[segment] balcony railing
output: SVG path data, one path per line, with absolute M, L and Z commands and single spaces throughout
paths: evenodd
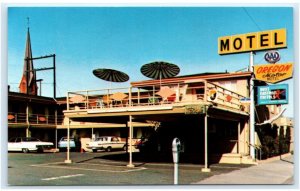
M 195 104 L 203 102 L 211 102 L 212 104 L 237 110 L 243 110 L 243 107 L 240 101 L 244 96 L 213 83 L 201 80 L 203 81 L 184 83 L 160 84 L 137 87 L 94 90 L 87 90 L 72 92 L 68 92 L 67 99 L 67 111 L 74 110 L 107 109 L 113 108 L 132 107 L 137 107 L 148 106 L 146 107 L 165 105 L 180 105 Z M 216 90 L 216 95 L 215 99 L 210 99 L 212 89 Z
M 55 116 L 56 115 L 35 114 L 29 114 L 27 117 L 26 113 L 19 113 L 9 112 L 8 115 L 8 123 L 19 124 L 36 124 L 55 125 L 59 125 L 63 123 L 64 116 L 63 115 L 59 115 Z

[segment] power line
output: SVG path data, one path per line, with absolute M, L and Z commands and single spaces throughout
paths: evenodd
M 42 84 L 50 85 L 48 84 L 52 85 L 53 83 L 48 82 L 50 83 L 46 83 L 42 82 Z M 21 83 L 10 82 L 7 84 L 19 84 Z
M 255 21 L 251 15 L 249 13 L 245 7 L 242 7 L 244 11 L 245 11 L 248 16 L 252 21 L 258 28 L 261 32 L 262 30 L 259 26 Z

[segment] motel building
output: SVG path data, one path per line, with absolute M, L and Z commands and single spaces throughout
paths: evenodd
M 291 121 L 287 122 L 283 119 L 255 127 L 255 143 L 250 145 L 250 138 L 251 134 L 249 122 L 250 118 L 249 112 L 250 108 L 249 103 L 250 93 L 249 89 L 252 72 L 201 73 L 174 77 L 158 80 L 151 80 L 131 82 L 131 87 L 93 90 L 86 90 L 67 92 L 66 97 L 52 98 L 39 95 L 32 62 L 24 61 L 24 73 L 21 77 L 19 92 L 8 92 L 8 138 L 19 136 L 35 137 L 45 141 L 52 141 L 56 146 L 60 138 L 68 135 L 72 137 L 77 136 L 81 138 L 81 144 L 84 150 L 87 142 L 97 137 L 108 135 L 118 136 L 127 141 L 130 145 L 144 136 L 153 142 L 154 146 L 147 154 L 159 157 L 172 158 L 172 141 L 176 136 L 182 144 L 180 158 L 186 162 L 204 164 L 207 169 L 209 164 L 218 163 L 252 164 L 262 159 L 264 138 L 268 134 L 263 129 L 271 129 L 275 122 L 277 135 L 281 132 L 280 127 L 284 125 L 284 134 L 291 131 L 293 126 Z M 256 105 L 255 110 L 255 122 L 261 122 L 266 121 L 279 115 L 282 111 L 280 105 Z M 32 58 L 29 29 L 28 31 L 25 54 L 25 58 Z M 140 152 L 132 147 L 129 151 L 129 166 L 135 160 L 131 152 Z M 256 79 L 253 86 L 263 86 L 267 83 Z M 32 79 L 27 76 L 26 68 L 30 68 Z M 251 146 L 255 151 L 255 157 L 250 156 Z M 264 159 L 272 156 L 265 155 Z

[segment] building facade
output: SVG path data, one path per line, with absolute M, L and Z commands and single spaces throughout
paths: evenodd
M 245 102 L 250 96 L 250 80 L 253 72 L 215 73 L 205 73 L 181 76 L 158 80 L 151 80 L 132 82 L 130 87 L 111 89 L 77 91 L 67 93 L 67 97 L 54 99 L 37 95 L 36 79 L 32 59 L 29 29 L 28 29 L 25 53 L 24 70 L 20 84 L 20 93 L 8 92 L 8 138 L 17 136 L 36 137 L 46 141 L 53 141 L 56 146 L 59 139 L 67 135 L 67 130 L 70 129 L 70 136 L 91 139 L 105 135 L 118 136 L 124 139 L 137 140 L 145 137 L 153 142 L 153 148 L 148 153 L 154 152 L 161 156 L 170 154 L 172 140 L 176 137 L 182 141 L 182 157 L 189 161 L 217 163 L 251 163 L 254 159 L 250 157 L 250 147 L 254 147 L 256 151 L 256 160 L 262 153 L 266 153 L 269 148 L 263 146 L 267 144 L 264 138 L 266 134 L 264 127 L 256 126 L 256 143 L 250 145 L 249 108 L 249 103 Z M 256 122 L 265 121 L 281 113 L 281 106 L 270 105 L 272 106 L 256 106 Z M 279 126 L 285 126 L 283 137 L 287 134 L 289 125 L 282 122 Z M 282 135 L 279 139 L 280 128 L 274 139 L 283 140 Z M 264 85 L 264 83 L 257 81 L 255 85 Z M 284 140 L 288 139 L 289 134 Z M 274 124 L 265 124 L 269 126 Z

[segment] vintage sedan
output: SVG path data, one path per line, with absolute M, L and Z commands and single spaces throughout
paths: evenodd
M 66 137 L 62 137 L 58 143 L 58 147 L 60 151 L 67 150 L 68 144 L 68 138 Z M 70 138 L 69 142 L 70 140 L 70 149 L 73 150 L 77 147 L 76 146 L 74 138 L 70 137 L 69 140 Z
M 112 151 L 113 150 L 118 150 L 116 149 L 122 150 L 120 149 L 126 150 L 126 142 L 121 141 L 120 137 L 110 136 L 104 136 L 97 138 L 93 141 L 87 144 L 87 148 L 93 150 L 91 151 L 96 152 L 99 150 L 104 150 L 108 152 Z
M 30 137 L 15 137 L 8 140 L 8 151 L 22 151 L 23 153 L 27 153 L 33 151 L 39 152 L 43 152 L 45 150 L 49 150 L 53 148 L 54 146 L 52 142 L 44 142 L 36 138 Z

